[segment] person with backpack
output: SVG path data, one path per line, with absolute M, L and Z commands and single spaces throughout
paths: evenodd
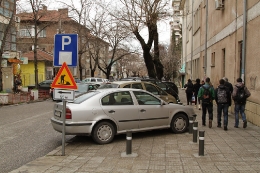
M 193 91 L 193 84 L 191 80 L 192 79 L 188 79 L 187 85 L 186 83 L 184 86 L 185 89 L 186 87 L 186 91 L 184 92 L 186 92 L 187 104 L 188 106 L 189 104 L 192 105 L 192 101 Z
M 231 102 L 232 102 L 231 96 L 233 91 L 233 87 L 231 83 L 229 81 L 228 83 L 228 78 L 227 77 L 223 77 L 223 78 L 225 82 L 225 84 L 224 84 L 229 90 L 230 94 L 229 103 L 228 102 L 229 106 L 231 106 Z
M 233 88 L 233 90 L 232 97 L 235 103 L 235 109 L 234 107 L 235 115 L 235 128 L 238 128 L 239 124 L 239 112 L 240 112 L 243 122 L 243 128 L 246 128 L 247 126 L 247 121 L 245 111 L 245 106 L 247 98 L 250 97 L 251 94 L 247 88 L 243 83 L 241 78 L 237 78 L 237 83 Z
M 206 120 L 206 113 L 208 110 L 209 118 L 209 128 L 213 127 L 212 126 L 213 116 L 213 101 L 215 98 L 215 92 L 213 87 L 211 87 L 210 83 L 210 79 L 208 76 L 205 81 L 206 83 L 202 86 L 200 88 L 198 93 L 198 97 L 202 102 L 202 125 L 205 126 Z
M 217 127 L 221 128 L 221 122 L 222 112 L 223 110 L 224 124 L 224 128 L 225 132 L 227 130 L 228 120 L 228 111 L 230 95 L 231 95 L 228 87 L 225 86 L 225 81 L 224 79 L 220 79 L 219 81 L 219 85 L 215 90 L 215 99 L 217 106 L 217 120 L 218 124 Z

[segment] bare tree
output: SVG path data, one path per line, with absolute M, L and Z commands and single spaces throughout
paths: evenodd
M 12 14 L 10 18 L 4 17 L 3 22 L 2 20 L 3 26 L 1 29 L 2 37 L 0 49 L 0 91 L 4 90 L 3 89 L 2 68 L 2 62 L 3 58 L 2 56 L 4 52 L 6 44 L 10 41 L 7 41 L 8 37 L 10 39 L 12 32 L 12 27 L 15 27 L 15 23 L 14 19 L 16 11 L 16 3 L 15 1 L 12 8 L 13 8 Z M 2 4 L 2 0 L 0 0 L 0 4 Z
M 52 24 L 50 21 L 55 21 L 57 20 L 57 16 L 50 16 L 48 15 L 47 6 L 46 7 L 47 0 L 27 0 L 24 2 L 20 2 L 23 4 L 19 4 L 20 11 L 22 11 L 22 12 L 18 14 L 22 19 L 22 21 L 27 32 L 33 44 L 34 60 L 35 83 L 35 88 L 38 89 L 38 64 L 37 53 L 38 41 L 40 33 L 46 28 Z M 28 9 L 23 9 L 24 4 L 29 4 L 30 8 L 29 6 L 31 12 L 28 12 Z M 48 17 L 49 21 L 48 22 L 43 22 L 41 18 Z
M 77 23 L 74 27 L 75 27 L 75 31 L 79 36 L 78 56 L 78 63 L 79 70 L 80 80 L 82 80 L 83 76 L 82 77 L 83 70 L 86 65 L 86 60 L 85 58 L 87 55 L 89 43 L 90 32 L 88 28 L 87 27 L 87 21 L 89 20 L 89 16 L 91 8 L 94 2 L 93 2 L 90 0 L 79 0 L 81 1 L 70 0 L 70 2 L 66 1 L 65 2 L 61 1 L 58 2 L 62 3 L 66 8 L 69 8 L 69 10 L 73 19 L 78 22 Z
M 160 58 L 159 49 L 159 39 L 158 32 L 157 23 L 160 18 L 159 15 L 165 13 L 165 9 L 168 5 L 169 1 L 159 0 L 120 0 L 123 6 L 120 11 L 116 11 L 115 16 L 120 16 L 120 19 L 125 22 L 121 22 L 127 25 L 135 36 L 139 42 L 141 46 L 143 51 L 143 55 L 149 76 L 160 79 L 163 77 L 163 67 L 160 61 L 159 56 Z M 144 28 L 147 29 L 148 37 L 146 42 L 143 36 L 142 38 L 141 32 Z M 152 57 L 151 52 L 152 46 L 154 46 L 154 54 Z

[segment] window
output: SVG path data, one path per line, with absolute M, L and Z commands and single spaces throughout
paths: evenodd
M 112 93 L 102 98 L 101 102 L 103 106 L 120 105 L 133 105 L 132 97 L 131 96 L 129 91 L 122 91 L 124 92 L 120 92 Z
M 215 67 L 215 53 L 214 51 L 211 55 L 211 67 Z
M 0 10 L 0 14 L 5 16 L 6 17 L 11 18 L 14 8 L 14 0 L 2 0 L 0 6 L 1 6 Z
M 38 37 L 46 37 L 46 30 L 44 29 L 42 30 L 38 33 Z
M 132 88 L 139 89 L 143 89 L 142 84 L 140 83 L 134 83 L 133 85 L 132 83 Z
M 123 87 L 124 88 L 131 88 L 131 85 L 130 84 Z
M 147 91 L 152 93 L 156 95 L 160 95 L 158 89 L 154 86 L 150 84 L 144 83 L 146 84 L 144 84 Z
M 161 101 L 160 100 L 145 92 L 139 91 L 134 91 L 134 94 L 137 100 L 139 105 L 160 105 L 161 103 Z

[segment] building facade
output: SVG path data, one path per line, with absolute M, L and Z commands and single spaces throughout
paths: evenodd
M 235 84 L 238 77 L 241 77 L 252 94 L 248 99 L 246 109 L 246 113 L 249 121 L 256 125 L 260 126 L 260 99 L 258 96 L 260 93 L 260 79 L 257 77 L 260 71 L 259 66 L 259 62 L 257 56 L 260 52 L 258 46 L 260 42 L 260 35 L 258 29 L 260 25 L 260 4 L 259 0 L 189 0 L 181 0 L 180 6 L 183 11 L 183 24 L 182 28 L 183 48 L 182 58 L 185 63 L 185 75 L 186 79 L 192 79 L 210 77 L 214 87 L 218 87 L 218 81 L 225 76 L 228 78 L 230 83 Z M 233 112 L 234 104 L 229 111 Z
M 22 54 L 34 50 L 34 38 L 37 33 L 37 49 L 53 54 L 54 50 L 54 36 L 59 33 L 64 34 L 78 34 L 78 66 L 74 68 L 75 67 L 70 67 L 73 76 L 80 78 L 80 68 L 82 72 L 82 78 L 90 77 L 90 72 L 89 70 L 91 61 L 90 60 L 91 55 L 90 54 L 94 51 L 89 51 L 89 47 L 91 49 L 95 47 L 93 45 L 96 40 L 90 33 L 89 29 L 84 26 L 80 24 L 69 16 L 68 8 L 61 9 L 55 10 L 48 10 L 46 6 L 43 5 L 42 9 L 39 10 L 38 14 L 39 18 L 37 20 L 37 29 L 35 30 L 34 20 L 33 13 L 24 12 L 18 14 L 21 20 L 18 34 L 17 43 L 18 50 L 20 50 Z M 58 68 L 53 67 L 51 72 L 53 77 L 57 74 Z M 97 67 L 95 74 L 103 76 Z M 103 50 L 108 50 L 108 45 L 102 44 L 98 44 L 106 46 Z M 47 67 L 45 71 L 50 72 L 51 68 Z M 107 54 L 103 51 L 103 56 Z M 49 74 L 43 76 L 45 76 L 49 78 Z M 42 76 L 37 76 L 40 78 Z M 80 63 L 81 69 L 79 66 Z

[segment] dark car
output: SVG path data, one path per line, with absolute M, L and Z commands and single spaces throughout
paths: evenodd
M 77 87 L 77 90 L 75 90 L 75 97 L 77 97 L 89 91 L 90 90 L 96 90 L 98 87 L 94 84 L 90 83 L 92 84 L 84 83 L 76 83 Z M 55 88 L 51 88 L 50 91 L 50 95 L 52 99 L 56 101 L 61 101 L 58 99 L 54 99 L 53 96 L 53 89 Z
M 54 81 L 52 80 L 47 80 L 40 82 L 38 85 L 38 89 L 43 90 L 50 90 L 52 82 Z M 34 89 L 35 87 L 35 85 L 29 85 L 28 87 L 29 91 L 30 89 Z

